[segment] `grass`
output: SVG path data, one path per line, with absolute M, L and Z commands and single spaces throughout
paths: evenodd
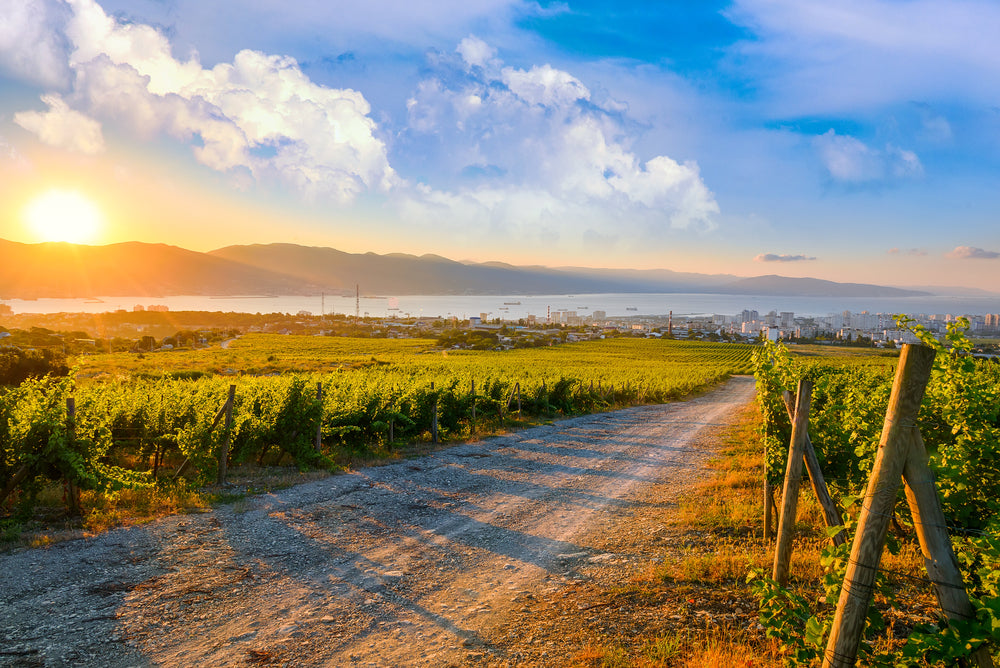
M 764 462 L 758 434 L 759 415 L 756 406 L 749 406 L 738 417 L 738 426 L 721 433 L 722 451 L 711 464 L 716 474 L 698 486 L 671 515 L 670 530 L 682 538 L 662 563 L 651 564 L 646 573 L 611 593 L 615 599 L 638 606 L 661 607 L 663 618 L 679 615 L 689 618 L 694 609 L 710 610 L 720 622 L 657 632 L 642 643 L 626 651 L 618 641 L 609 638 L 606 644 L 593 644 L 574 656 L 572 665 L 633 667 L 670 666 L 701 667 L 727 666 L 765 668 L 785 665 L 787 659 L 781 647 L 756 626 L 757 602 L 746 581 L 751 568 L 771 573 L 774 544 L 764 539 L 762 513 Z M 883 553 L 881 569 L 893 573 L 898 609 L 890 609 L 878 599 L 888 622 L 889 630 L 874 642 L 876 649 L 889 650 L 898 647 L 915 621 L 926 621 L 937 612 L 931 592 L 914 584 L 914 579 L 926 577 L 918 547 L 913 540 L 901 540 L 898 554 Z M 814 609 L 831 610 L 836 601 L 824 601 L 821 581 L 824 573 L 819 554 L 828 543 L 824 530 L 822 512 L 805 480 L 800 495 L 791 569 L 791 587 L 808 598 Z M 739 621 L 723 621 L 733 612 Z

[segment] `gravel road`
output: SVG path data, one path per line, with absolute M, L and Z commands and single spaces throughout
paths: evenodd
M 711 393 L 685 402 L 634 408 L 577 418 L 443 450 L 426 457 L 340 475 L 195 514 L 169 517 L 144 526 L 0 556 L 0 666 L 292 665 L 427 666 L 558 664 L 574 651 L 574 621 L 561 612 L 543 639 L 528 631 L 537 610 L 571 596 L 598 572 L 626 578 L 631 569 L 662 557 L 664 551 L 643 546 L 654 539 L 658 521 L 693 482 L 705 476 L 705 462 L 715 449 L 705 434 L 728 421 L 754 394 L 753 378 L 736 377 Z M 649 541 L 615 541 L 637 527 L 652 534 Z M 576 605 L 582 619 L 591 605 Z

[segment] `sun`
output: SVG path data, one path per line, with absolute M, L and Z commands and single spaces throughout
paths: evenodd
M 23 212 L 24 220 L 36 238 L 42 241 L 55 241 L 75 243 L 83 243 L 94 240 L 103 226 L 104 218 L 99 208 L 87 197 L 76 191 L 71 190 L 51 189 L 37 196 L 28 203 Z

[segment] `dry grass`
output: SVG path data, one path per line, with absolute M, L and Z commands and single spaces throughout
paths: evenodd
M 629 599 L 654 601 L 683 590 L 680 606 L 664 609 L 664 616 L 683 611 L 685 600 L 716 612 L 718 620 L 741 605 L 754 620 L 707 625 L 703 628 L 691 627 L 650 638 L 641 649 L 624 647 L 610 638 L 606 645 L 591 645 L 574 657 L 572 666 L 671 666 L 704 667 L 713 666 L 766 667 L 785 665 L 782 649 L 755 626 L 756 602 L 745 580 L 750 569 L 771 570 L 774 544 L 764 540 L 762 511 L 764 464 L 757 431 L 759 415 L 754 405 L 743 411 L 736 427 L 721 433 L 722 455 L 711 464 L 717 474 L 699 485 L 671 516 L 671 528 L 684 539 L 663 563 L 652 565 L 644 576 L 618 592 Z M 898 599 L 906 610 L 886 609 L 888 628 L 884 637 L 874 641 L 877 649 L 897 647 L 913 621 L 925 621 L 935 612 L 933 599 L 926 590 L 914 586 L 910 579 L 925 577 L 919 549 L 912 541 L 903 541 L 898 554 L 883 553 L 882 570 L 897 573 Z M 835 602 L 824 602 L 821 581 L 824 574 L 819 555 L 827 545 L 821 509 L 806 481 L 800 493 L 791 568 L 791 586 L 827 609 Z

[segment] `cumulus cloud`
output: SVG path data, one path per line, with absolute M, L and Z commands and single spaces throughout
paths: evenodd
M 799 254 L 779 254 L 767 253 L 755 256 L 754 261 L 759 262 L 786 262 L 809 261 L 813 261 L 818 258 Z
M 578 80 L 567 72 L 555 69 L 546 64 L 541 66 L 534 66 L 528 71 L 505 67 L 502 72 L 502 81 L 512 93 L 528 104 L 546 107 L 561 107 L 572 104 L 579 100 L 588 100 L 591 92 Z
M 75 140 L 77 151 L 97 148 L 100 128 L 82 112 L 114 119 L 144 136 L 162 132 L 190 143 L 197 161 L 219 171 L 248 171 L 259 181 L 279 181 L 295 186 L 308 195 L 326 195 L 347 203 L 364 191 L 389 189 L 398 181 L 364 95 L 356 91 L 327 88 L 309 80 L 294 59 L 248 50 L 240 51 L 231 63 L 223 63 L 205 70 L 195 56 L 183 62 L 173 57 L 169 39 L 148 25 L 119 23 L 92 0 L 67 0 L 72 11 L 63 23 L 50 26 L 69 46 L 64 61 L 75 77 L 73 95 L 62 98 L 44 98 L 51 108 L 49 113 L 23 112 L 17 121 L 49 144 L 66 146 L 71 139 L 70 126 L 90 131 Z
M 49 110 L 44 112 L 36 111 L 19 112 L 14 115 L 14 121 L 23 128 L 34 133 L 45 143 L 52 146 L 87 154 L 102 153 L 105 147 L 100 123 L 82 113 L 70 108 L 60 95 L 43 95 L 41 99 L 49 106 Z
M 946 254 L 947 257 L 954 259 L 993 259 L 1000 258 L 1000 252 L 986 250 L 981 248 L 968 246 L 958 246 L 952 251 Z
M 919 177 L 923 174 L 923 167 L 917 155 L 912 151 L 901 149 L 888 143 L 884 149 L 875 149 L 854 137 L 847 135 L 839 135 L 832 129 L 824 134 L 813 138 L 813 143 L 823 165 L 832 179 L 836 181 L 851 184 L 858 184 Z
M 481 39 L 473 35 L 470 35 L 460 41 L 456 51 L 468 66 L 475 66 L 482 67 L 487 65 L 495 58 L 497 53 L 495 49 Z
M 605 238 L 609 235 L 642 233 L 644 239 L 672 228 L 711 229 L 719 209 L 695 162 L 681 162 L 662 154 L 641 158 L 633 148 L 635 133 L 616 101 L 597 99 L 584 83 L 570 73 L 547 64 L 524 68 L 505 66 L 489 49 L 477 44 L 474 54 L 490 54 L 490 68 L 470 68 L 469 48 L 460 48 L 461 60 L 436 59 L 431 76 L 420 82 L 407 104 L 409 129 L 400 143 L 402 150 L 453 175 L 448 187 L 428 187 L 412 190 L 402 212 L 407 218 L 421 220 L 484 221 L 486 227 L 554 236 L 568 229 L 579 230 L 581 238 Z
M 69 47 L 67 37 L 54 27 L 64 26 L 70 15 L 70 8 L 65 3 L 48 0 L 0 0 L 0 71 L 5 71 L 17 77 L 50 89 L 62 88 L 68 85 L 71 77 L 66 57 Z

